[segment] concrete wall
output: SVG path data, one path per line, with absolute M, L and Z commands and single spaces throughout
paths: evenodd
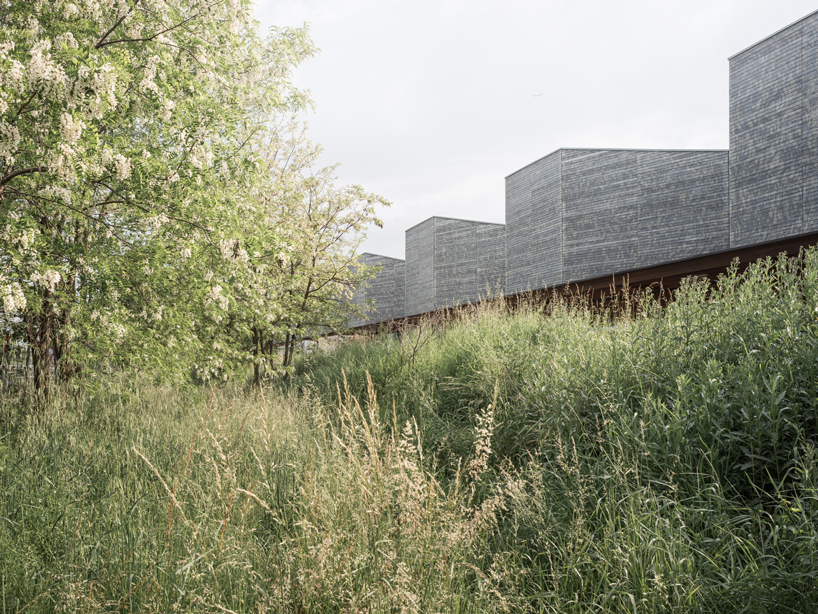
M 350 326 L 355 327 L 377 322 L 386 321 L 404 316 L 405 290 L 405 262 L 401 260 L 375 254 L 365 253 L 360 256 L 359 260 L 368 266 L 377 266 L 381 268 L 369 282 L 369 287 L 357 292 L 353 299 L 353 303 L 362 304 L 368 301 L 374 302 L 375 309 L 371 311 L 362 319 L 354 319 L 350 321 Z
M 507 177 L 507 276 L 506 295 L 659 264 L 728 249 L 728 156 L 726 151 L 671 151 L 562 149 Z
M 506 294 L 515 294 L 560 283 L 562 276 L 562 214 L 561 189 L 561 163 L 562 149 L 551 154 L 529 165 L 506 178 Z
M 442 308 L 466 304 L 486 296 L 488 292 L 502 292 L 505 285 L 505 227 L 501 225 L 438 217 L 433 217 L 406 231 L 406 315 L 414 315 Z
M 731 247 L 740 247 L 816 231 L 818 224 L 818 11 L 730 58 L 730 225 Z
M 405 240 L 405 315 L 409 316 L 434 311 L 435 305 L 435 218 L 430 218 L 406 231 Z

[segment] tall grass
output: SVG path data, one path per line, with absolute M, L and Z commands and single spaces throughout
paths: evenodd
M 263 391 L 218 390 L 210 397 L 202 390 L 176 391 L 120 381 L 62 412 L 39 418 L 27 417 L 9 402 L 2 407 L 2 447 L 0 451 L 0 583 L 2 612 L 171 611 L 211 612 L 428 611 L 479 612 L 491 599 L 476 577 L 491 526 L 472 510 L 472 495 L 462 484 L 442 488 L 428 467 L 413 424 L 379 423 L 374 388 L 362 406 L 351 396 L 326 408 L 309 395 L 280 394 L 266 401 Z
M 684 285 L 665 309 L 649 294 L 613 302 L 608 311 L 579 298 L 508 312 L 500 304 L 465 311 L 457 322 L 345 344 L 331 353 L 304 356 L 291 380 L 270 389 L 171 389 L 123 377 L 43 415 L 30 414 L 15 397 L 0 402 L 0 584 L 2 611 L 359 612 L 818 612 L 818 479 L 816 473 L 818 374 L 818 255 L 811 250 L 795 260 L 767 260 L 740 274 L 733 269 L 714 289 L 695 281 Z
M 519 573 L 509 592 L 525 595 L 528 607 L 548 611 L 818 611 L 818 556 L 815 551 L 818 528 L 815 451 L 818 429 L 818 255 L 813 249 L 794 259 L 764 260 L 742 274 L 732 268 L 713 289 L 703 280 L 686 282 L 666 309 L 650 294 L 611 302 L 614 314 L 579 298 L 554 302 L 543 311 L 532 306 L 510 316 L 501 306 L 473 311 L 428 342 L 410 370 L 400 358 L 399 344 L 412 345 L 412 339 L 383 338 L 375 343 L 351 344 L 331 357 L 318 354 L 304 363 L 301 382 L 327 392 L 343 371 L 353 390 L 362 390 L 368 371 L 384 397 L 418 420 L 426 448 L 440 460 L 440 473 L 453 470 L 474 448 L 475 415 L 497 395 L 493 485 L 508 506 L 496 535 L 496 551 L 512 553 Z

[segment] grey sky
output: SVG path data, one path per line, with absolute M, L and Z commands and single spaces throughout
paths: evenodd
M 728 148 L 728 57 L 816 9 L 815 3 L 799 0 L 582 1 L 388 0 L 258 0 L 257 16 L 263 27 L 310 24 L 311 36 L 322 52 L 298 69 L 296 83 L 312 91 L 317 110 L 308 117 L 310 138 L 324 147 L 324 164 L 340 163 L 339 175 L 342 183 L 356 183 L 394 202 L 391 208 L 381 212 L 385 229 L 371 229 L 363 250 L 403 259 L 405 229 L 433 215 L 504 223 L 504 176 L 560 147 L 658 148 Z

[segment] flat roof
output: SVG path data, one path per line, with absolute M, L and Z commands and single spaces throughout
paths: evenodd
M 404 262 L 404 260 L 392 257 L 386 256 L 381 254 L 377 254 L 369 252 L 364 252 L 359 255 L 359 257 L 368 256 L 373 256 L 379 258 L 384 258 L 397 261 L 400 262 Z
M 758 45 L 780 34 L 786 30 L 817 14 L 818 10 L 816 10 L 784 27 L 754 43 L 729 57 L 728 60 L 729 61 L 744 53 Z
M 730 149 L 662 149 L 640 148 L 604 148 L 582 147 L 562 147 L 542 157 L 533 161 L 504 177 L 505 179 L 553 155 L 562 151 L 621 151 L 669 153 L 728 153 Z
M 474 224 L 487 225 L 501 226 L 505 227 L 505 224 L 499 223 L 479 221 L 460 218 L 456 218 L 443 216 L 432 216 L 406 229 L 405 233 L 416 227 L 435 219 L 439 219 L 457 221 L 465 222 Z

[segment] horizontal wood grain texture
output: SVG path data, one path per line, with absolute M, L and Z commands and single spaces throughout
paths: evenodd
M 691 152 L 637 152 L 638 200 L 639 207 L 637 267 L 646 267 L 729 249 L 728 160 L 728 152 Z
M 435 285 L 434 281 L 435 269 L 435 218 L 430 218 L 406 231 L 405 248 L 405 315 L 415 315 L 435 310 Z
M 803 107 L 804 117 L 802 128 L 802 147 L 803 217 L 804 223 L 803 232 L 812 232 L 818 230 L 818 18 L 811 17 L 802 24 L 802 65 L 804 69 L 802 84 L 804 95 Z
M 508 177 L 506 181 L 506 294 L 513 294 L 560 283 L 562 275 L 561 149 Z
M 562 157 L 563 271 L 563 282 L 595 277 L 617 270 L 635 268 L 638 262 L 638 179 L 636 165 L 636 151 L 583 150 L 565 150 Z
M 543 158 L 507 178 L 507 249 L 506 294 L 513 294 L 595 277 L 618 271 L 648 266 L 723 250 L 729 248 L 728 156 L 726 151 L 575 150 L 563 149 Z

